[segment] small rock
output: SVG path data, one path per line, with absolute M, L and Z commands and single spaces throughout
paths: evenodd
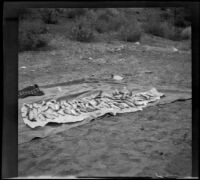
M 163 178 L 163 176 L 159 175 L 157 174 L 159 173 L 155 173 L 155 176 L 159 178 Z
M 58 86 L 58 90 L 61 92 L 63 90 L 59 87 Z
M 140 45 L 140 42 L 135 42 L 136 45 Z
M 118 75 L 112 75 L 112 78 L 116 80 L 120 80 L 118 81 L 123 80 L 123 77 L 122 77 Z
M 178 51 L 178 49 L 174 47 L 173 46 L 173 51 L 176 52 Z
M 122 58 L 118 60 L 121 62 L 126 61 L 124 60 L 126 59 Z
M 117 52 L 122 50 L 123 49 L 125 48 L 122 46 L 119 47 L 116 47 L 114 50 Z
M 140 130 L 144 130 L 144 128 L 145 127 L 141 126 Z
M 28 68 L 26 66 L 22 66 L 19 68 L 23 69 Z
M 145 74 L 150 74 L 154 72 L 151 71 L 144 71 Z
M 88 60 L 88 58 L 86 57 L 80 56 L 80 59 L 83 60 Z
M 55 51 L 52 51 L 50 54 L 54 56 L 55 55 L 56 55 Z
M 113 52 L 113 49 L 111 48 L 107 48 L 108 53 L 109 52 Z
M 102 63 L 106 63 L 106 60 L 102 58 L 95 59 L 96 62 Z

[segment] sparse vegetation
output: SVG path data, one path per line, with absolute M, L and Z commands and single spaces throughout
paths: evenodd
M 58 9 L 50 8 L 42 8 L 40 9 L 39 10 L 40 16 L 42 21 L 47 24 L 54 24 L 58 23 L 58 13 L 59 13 Z
M 107 33 L 114 32 L 118 31 L 120 28 L 124 23 L 126 19 L 124 18 L 123 14 L 118 12 L 117 10 L 112 8 L 107 8 L 109 9 L 92 9 L 88 11 L 85 15 L 88 19 L 93 25 L 92 27 L 94 30 L 95 31 L 101 34 Z
M 148 22 L 144 24 L 142 25 L 144 26 L 142 26 L 145 32 L 156 36 L 161 36 L 162 37 L 164 33 L 163 30 L 162 26 L 156 22 L 155 21 L 153 22 Z
M 67 23 L 61 28 L 66 37 L 75 41 L 86 42 L 90 42 L 98 38 L 97 36 L 104 38 L 108 36 L 111 38 L 132 42 L 139 41 L 143 33 L 150 34 L 168 39 L 174 40 L 176 41 L 184 39 L 189 39 L 191 36 L 191 29 L 187 28 L 190 24 L 191 16 L 190 11 L 184 8 L 156 8 L 149 11 L 146 9 L 122 8 L 42 8 L 38 9 L 22 9 L 20 19 L 26 21 L 30 26 L 30 28 L 26 27 L 20 30 L 20 38 L 21 44 L 24 44 L 28 48 L 21 47 L 24 45 L 20 45 L 20 49 L 32 49 L 33 47 L 37 47 L 43 44 L 44 40 L 42 33 L 45 33 L 46 29 L 43 24 L 53 29 L 59 27 L 58 21 L 62 26 L 62 23 Z M 36 25 L 35 20 L 39 20 L 44 22 Z M 58 24 L 55 27 L 54 24 Z
M 70 31 L 70 37 L 73 41 L 74 40 L 82 42 L 89 42 L 93 40 L 94 38 L 94 33 L 92 28 L 92 24 L 85 18 L 81 19 L 76 22 L 75 22 Z
M 136 21 L 132 21 L 130 22 L 126 22 L 121 28 L 119 31 L 119 38 L 124 41 L 131 42 L 141 41 L 140 40 L 142 34 L 142 31 L 140 27 L 139 26 Z
M 109 17 L 109 19 L 107 20 L 99 18 L 101 19 L 97 19 L 95 26 L 95 30 L 99 33 L 117 32 L 121 27 L 122 25 L 123 27 L 124 22 L 124 18 L 120 16 L 118 17 Z
M 24 8 L 20 9 L 18 13 L 19 15 L 19 20 L 24 20 L 28 18 L 32 15 L 33 11 L 32 13 L 32 9 L 27 8 Z
M 19 51 L 34 50 L 35 50 L 38 48 L 43 47 L 47 45 L 47 40 L 44 36 L 45 33 L 47 33 L 47 29 L 45 25 L 43 23 L 36 21 L 38 22 L 30 22 L 24 21 L 19 24 Z
M 183 30 L 181 33 L 182 40 L 183 39 L 191 39 L 191 26 L 189 27 L 187 27 L 184 29 Z
M 174 25 L 178 27 L 182 27 L 184 28 L 192 24 L 190 24 L 191 18 L 191 13 L 189 8 L 174 8 L 173 10 L 172 8 L 174 19 Z
M 85 8 L 68 8 L 64 10 L 64 15 L 68 18 L 73 19 L 78 18 L 82 16 L 84 16 L 87 11 L 87 9 Z
M 164 21 L 166 22 L 149 22 L 143 25 L 143 28 L 146 33 L 161 37 L 168 39 L 174 40 L 176 41 L 181 39 L 180 34 L 180 29 L 174 26 L 168 22 Z

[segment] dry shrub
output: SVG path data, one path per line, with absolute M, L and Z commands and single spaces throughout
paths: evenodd
M 18 10 L 20 11 L 18 12 L 19 14 L 18 18 L 19 16 L 19 20 L 24 20 L 30 18 L 33 13 L 33 10 L 29 8 L 22 8 Z
M 44 24 L 40 22 L 35 22 L 23 21 L 19 23 L 19 51 L 35 50 L 41 47 L 43 47 L 47 45 L 48 44 L 47 39 L 43 36 L 46 32 L 47 34 L 47 29 L 45 25 Z
M 58 22 L 58 13 L 59 13 L 58 9 L 52 8 L 40 8 L 39 11 L 41 19 L 44 23 L 49 24 L 57 24 Z
M 70 37 L 73 41 L 74 40 L 82 42 L 89 42 L 93 40 L 94 38 L 94 34 L 91 22 L 88 21 L 87 18 L 82 18 L 78 20 L 77 20 L 72 27 L 70 31 Z
M 98 9 L 89 11 L 89 13 L 87 13 L 87 16 L 89 21 L 93 21 L 94 29 L 96 31 L 99 33 L 105 33 L 114 32 L 118 31 L 123 24 L 125 20 L 125 19 L 122 14 L 123 13 L 119 13 L 117 9 L 113 8 L 107 8 L 103 9 Z
M 181 35 L 182 39 L 191 39 L 191 26 L 187 27 L 186 28 L 182 30 Z
M 135 42 L 140 41 L 142 35 L 142 31 L 140 27 L 135 20 L 130 21 L 132 22 L 127 21 L 121 28 L 118 33 L 120 39 L 124 41 L 131 42 Z
M 143 25 L 143 28 L 146 33 L 161 37 L 168 39 L 173 40 L 175 41 L 180 40 L 180 29 L 174 26 L 166 21 L 164 22 L 148 22 Z
M 95 30 L 99 33 L 104 33 L 115 32 L 119 30 L 123 25 L 124 23 L 122 19 L 123 18 L 117 17 L 110 17 L 108 21 L 103 20 L 101 19 L 97 20 L 95 26 Z
M 152 22 L 148 21 L 150 22 L 148 22 L 144 24 L 142 25 L 144 26 L 142 26 L 145 32 L 149 34 L 151 34 L 157 36 L 161 36 L 162 37 L 164 33 L 163 27 L 158 23 L 154 21 Z
M 67 18 L 72 19 L 78 18 L 82 16 L 84 16 L 87 11 L 87 9 L 85 8 L 68 8 L 66 9 L 65 9 L 64 13 Z
M 164 38 L 172 40 L 177 41 L 181 39 L 180 36 L 180 29 L 167 22 L 163 22 L 165 23 L 161 23 L 161 25 L 160 25 L 163 30 L 163 35 L 160 37 L 164 37 Z

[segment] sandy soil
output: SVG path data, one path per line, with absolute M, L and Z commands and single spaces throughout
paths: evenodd
M 19 176 L 38 175 L 66 175 L 89 176 L 151 176 L 162 175 L 191 176 L 191 100 L 179 102 L 147 108 L 141 112 L 123 114 L 114 117 L 110 116 L 96 119 L 90 123 L 69 130 L 43 139 L 38 139 L 19 145 Z M 191 88 L 191 51 L 183 49 L 187 44 L 168 41 L 163 39 L 144 36 L 140 45 L 136 45 L 132 43 L 112 42 L 81 43 L 69 41 L 57 33 L 49 44 L 52 49 L 44 49 L 40 51 L 19 53 L 19 89 L 31 84 L 36 83 L 42 85 L 90 77 L 98 77 L 103 78 L 110 77 L 112 73 L 121 75 L 128 80 L 141 85 L 151 85 L 155 87 L 161 85 L 168 85 L 180 88 Z M 119 51 L 113 52 L 112 48 L 120 46 L 124 44 L 124 48 Z M 182 50 L 177 52 L 173 52 L 172 47 L 176 47 Z M 21 66 L 27 66 L 23 70 Z
M 80 126 L 47 138 L 39 139 L 23 144 L 19 146 L 19 175 L 36 175 L 65 175 L 88 176 L 155 176 L 156 174 L 163 175 L 171 175 L 186 176 L 190 175 L 191 171 L 191 100 L 184 102 L 178 102 L 161 106 L 148 108 L 141 112 L 131 113 L 97 119 L 88 124 Z

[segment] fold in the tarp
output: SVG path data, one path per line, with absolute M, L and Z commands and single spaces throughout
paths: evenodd
M 28 104 L 35 103 L 40 103 L 43 101 L 48 101 L 54 99 L 58 101 L 66 100 L 68 101 L 79 98 L 79 99 L 90 96 L 96 96 L 101 91 L 106 92 L 104 93 L 110 94 L 116 89 L 121 89 L 125 86 L 130 90 L 131 90 L 135 93 L 146 92 L 153 87 L 145 87 L 136 85 L 130 82 L 128 83 L 119 83 L 107 81 L 97 81 L 99 80 L 91 82 L 87 81 L 75 83 L 68 84 L 63 83 L 62 86 L 55 86 L 51 85 L 50 87 L 41 87 L 40 90 L 44 91 L 45 95 L 40 97 L 28 97 L 24 99 L 18 101 L 18 144 L 24 143 L 29 141 L 37 137 L 42 138 L 52 135 L 56 133 L 64 131 L 73 127 L 79 126 L 89 122 L 95 118 L 103 115 L 110 112 L 107 108 L 97 112 L 90 113 L 90 116 L 85 116 L 83 121 L 67 123 L 63 124 L 48 124 L 43 127 L 36 127 L 33 129 L 26 125 L 23 120 L 21 116 L 21 109 L 24 103 Z M 172 102 L 180 99 L 184 100 L 185 99 L 191 99 L 191 90 L 180 90 L 176 88 L 164 87 L 158 87 L 157 90 L 165 95 L 165 96 L 158 101 L 149 104 L 146 106 L 153 106 L 157 104 L 163 104 Z M 128 109 L 127 108 L 126 112 L 134 112 L 134 110 Z M 118 113 L 113 110 L 113 114 Z M 121 111 L 122 114 L 126 111 Z

